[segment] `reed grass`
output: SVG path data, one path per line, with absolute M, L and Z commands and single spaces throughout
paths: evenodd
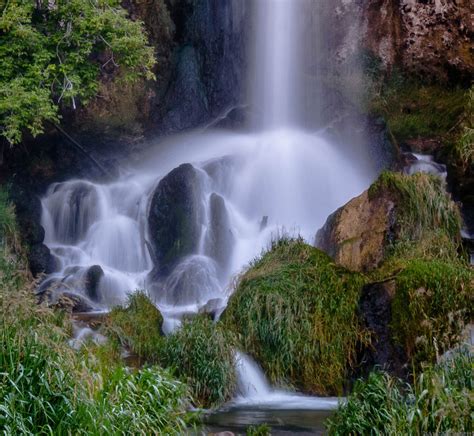
M 379 371 L 371 373 L 367 380 L 358 380 L 346 403 L 341 405 L 333 417 L 327 421 L 329 435 L 393 435 L 454 434 L 471 434 L 473 430 L 472 409 L 474 400 L 472 370 L 474 363 L 473 355 L 467 350 L 460 349 L 454 356 L 428 368 L 416 376 L 414 384 L 410 385 Z

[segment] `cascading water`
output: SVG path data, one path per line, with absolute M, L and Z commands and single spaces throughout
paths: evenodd
M 298 17 L 302 14 L 301 2 L 293 0 L 256 0 L 257 29 L 254 71 L 250 75 L 255 112 L 251 134 L 220 131 L 193 132 L 164 140 L 144 155 L 141 164 L 123 168 L 124 176 L 109 185 L 76 180 L 52 185 L 43 200 L 42 222 L 46 232 L 46 242 L 56 259 L 56 271 L 43 282 L 39 291 L 48 289 L 53 299 L 62 292 L 70 292 L 80 296 L 88 307 L 103 310 L 124 302 L 127 294 L 139 289 L 148 289 L 164 317 L 164 331 L 169 332 L 178 327 L 183 315 L 207 311 L 218 317 L 226 305 L 233 276 L 266 247 L 272 238 L 284 229 L 294 234 L 298 233 L 310 242 L 331 212 L 367 187 L 374 175 L 356 161 L 345 157 L 344 148 L 313 132 L 302 130 L 299 121 L 302 106 L 298 75 L 301 71 Z M 175 229 L 165 218 L 174 207 L 164 201 L 185 196 L 181 206 L 188 214 L 184 229 L 196 240 L 188 244 L 191 248 L 175 261 L 166 263 L 171 249 L 163 255 L 166 236 L 156 231 L 151 222 L 165 223 Z M 262 373 L 254 370 L 245 356 L 239 355 L 237 367 L 246 366 L 241 372 L 240 386 L 248 384 L 244 377 L 254 374 L 252 385 L 266 386 Z M 272 391 L 268 386 L 256 396 L 282 402 L 283 393 Z M 287 395 L 284 400 L 300 404 L 305 397 Z M 242 396 L 254 400 L 251 389 L 243 389 Z M 169 173 L 183 163 L 191 163 L 192 167 L 186 166 Z M 169 195 L 177 185 L 177 196 Z

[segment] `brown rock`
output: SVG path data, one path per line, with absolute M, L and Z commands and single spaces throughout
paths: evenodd
M 387 196 L 379 196 L 373 199 L 369 199 L 368 190 L 339 209 L 329 217 L 322 229 L 317 232 L 315 245 L 334 258 L 336 262 L 351 270 L 358 271 L 368 271 L 374 269 L 380 264 L 384 257 L 385 246 L 391 232 L 392 220 L 392 214 L 394 207 L 393 201 Z

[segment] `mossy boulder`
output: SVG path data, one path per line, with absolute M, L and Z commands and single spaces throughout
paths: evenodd
M 460 241 L 461 218 L 458 207 L 446 192 L 443 182 L 440 178 L 426 174 L 405 175 L 400 173 L 384 172 L 368 190 L 339 209 L 329 217 L 323 228 L 318 231 L 315 244 L 334 258 L 336 262 L 354 271 L 373 271 L 383 262 L 396 246 L 416 244 L 434 233 L 442 234 L 453 242 Z M 446 249 L 451 249 L 451 241 Z
M 291 386 L 308 393 L 324 395 L 342 394 L 351 366 L 355 363 L 357 347 L 367 338 L 357 316 L 357 308 L 360 291 L 364 283 L 364 277 L 339 267 L 324 253 L 300 240 L 282 240 L 274 243 L 269 251 L 253 262 L 249 270 L 242 276 L 223 316 L 222 320 L 227 329 L 237 334 L 239 345 L 243 351 L 252 355 L 261 365 L 272 383 L 281 386 Z

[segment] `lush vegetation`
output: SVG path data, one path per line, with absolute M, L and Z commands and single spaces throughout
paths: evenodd
M 148 46 L 147 39 L 141 24 L 128 19 L 125 11 L 117 0 L 71 0 L 64 2 L 10 0 L 1 3 L 0 28 L 0 101 L 1 134 L 11 145 L 20 142 L 25 129 L 34 135 L 42 133 L 44 121 L 57 122 L 60 117 L 59 109 L 63 106 L 77 107 L 79 102 L 86 103 L 97 93 L 101 74 L 107 74 L 113 79 L 131 83 L 141 77 L 153 78 L 151 70 L 155 62 L 152 48 Z
M 320 394 L 341 394 L 351 365 L 355 361 L 357 346 L 367 339 L 358 319 L 356 311 L 361 288 L 364 281 L 362 277 L 336 266 L 328 256 L 300 240 L 283 239 L 274 242 L 270 250 L 254 261 L 249 270 L 243 275 L 223 317 L 226 328 L 237 333 L 242 349 L 256 358 L 272 382 L 281 385 L 293 386 L 308 392 Z
M 382 173 L 374 184 L 369 188 L 369 197 L 373 198 L 380 194 L 381 190 L 388 191 L 389 195 L 393 197 L 397 206 L 396 226 L 397 242 L 418 242 L 432 232 L 442 232 L 455 243 L 460 238 L 461 218 L 458 206 L 453 201 L 450 195 L 446 192 L 445 187 L 441 178 L 424 173 L 420 173 L 409 176 L 399 173 L 386 171 Z
M 413 385 L 406 384 L 382 372 L 374 372 L 365 380 L 358 381 L 347 401 L 328 422 L 329 433 L 333 435 L 360 434 L 383 435 L 402 434 L 406 435 L 439 434 L 457 432 L 468 434 L 473 431 L 472 410 L 474 400 L 472 370 L 474 363 L 474 358 L 469 352 L 461 351 L 441 363 L 425 369 L 423 373 L 418 374 Z
M 134 371 L 124 368 L 117 350 L 112 341 L 103 346 L 89 344 L 80 354 L 68 346 L 67 341 L 72 332 L 69 318 L 62 312 L 52 310 L 36 303 L 28 274 L 22 259 L 21 246 L 16 244 L 15 224 L 13 210 L 6 202 L 6 194 L 0 190 L 0 299 L 2 310 L 0 317 L 0 431 L 6 434 L 146 434 L 153 432 L 164 434 L 183 434 L 195 418 L 187 412 L 191 401 L 186 385 L 172 378 L 168 372 L 158 367 L 147 367 Z
M 187 382 L 191 388 L 193 396 L 197 404 L 205 407 L 216 406 L 230 399 L 235 389 L 235 374 L 234 361 L 231 338 L 223 332 L 220 324 L 216 325 L 206 316 L 200 317 L 185 321 L 183 325 L 179 330 L 167 337 L 162 336 L 160 331 L 162 322 L 161 314 L 144 293 L 138 293 L 130 296 L 129 303 L 126 308 L 117 308 L 112 311 L 107 322 L 106 331 L 109 336 L 117 338 L 120 342 L 141 358 L 143 362 L 158 364 L 166 368 L 172 368 L 175 375 Z
M 397 291 L 392 306 L 392 329 L 394 333 L 394 337 L 404 348 L 416 368 L 420 366 L 425 362 L 435 362 L 438 356 L 457 344 L 460 339 L 459 335 L 467 322 L 473 317 L 474 297 L 473 293 L 474 285 L 474 272 L 466 265 L 450 261 L 415 259 L 407 262 L 402 270 L 396 277 L 396 287 Z

